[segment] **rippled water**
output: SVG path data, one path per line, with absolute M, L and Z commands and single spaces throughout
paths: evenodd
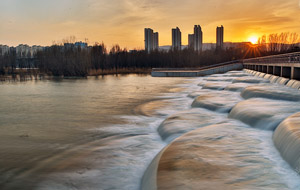
M 0 189 L 71 189 L 75 187 L 82 189 L 137 189 L 144 171 L 151 159 L 164 145 L 154 127 L 160 123 L 160 117 L 148 117 L 141 112 L 140 106 L 154 100 L 163 99 L 157 96 L 169 92 L 175 84 L 181 83 L 183 79 L 160 79 L 147 76 L 129 75 L 125 76 L 109 76 L 102 78 L 91 78 L 87 80 L 31 81 L 23 83 L 0 83 Z M 151 108 L 159 106 L 154 104 L 146 107 L 152 115 Z
M 283 187 L 287 189 L 300 189 L 300 178 L 279 155 L 272 142 L 272 131 L 261 130 L 270 128 L 261 126 L 273 119 L 272 127 L 289 115 L 299 111 L 296 104 L 291 111 L 287 111 L 292 103 L 286 100 L 282 90 L 278 90 L 278 98 L 265 101 L 260 100 L 266 96 L 255 99 L 255 89 L 251 91 L 252 86 L 270 85 L 265 80 L 248 76 L 242 72 L 233 72 L 225 74 L 199 78 L 154 78 L 147 76 L 128 75 L 124 76 L 110 76 L 102 78 L 90 78 L 86 80 L 32 81 L 21 83 L 0 83 L 0 189 L 120 189 L 129 190 L 139 189 L 141 179 L 147 167 L 158 152 L 175 138 L 189 131 L 199 128 L 228 121 L 228 116 L 233 107 L 240 102 L 240 108 L 235 106 L 235 112 L 230 114 L 231 119 L 240 120 L 240 125 L 224 130 L 228 138 L 231 130 L 234 135 L 222 148 L 234 150 L 237 143 L 237 151 L 232 151 L 237 158 L 251 156 L 256 158 L 249 167 L 249 173 L 245 170 L 246 176 L 250 176 L 248 180 L 256 181 L 251 177 L 254 169 L 262 165 L 274 169 L 266 170 L 253 174 L 262 175 L 267 171 L 273 174 L 262 179 L 256 184 L 265 184 L 272 183 L 278 179 L 278 184 L 272 185 L 270 189 L 276 189 Z M 274 106 L 271 116 L 258 112 L 256 116 L 247 112 L 249 106 L 253 109 L 251 99 L 245 100 L 240 95 L 240 91 L 249 86 L 252 98 L 260 106 L 256 109 L 261 110 L 263 106 Z M 243 131 L 243 136 L 250 136 L 240 144 L 241 138 L 234 138 L 239 131 Z M 243 166 L 250 163 L 228 158 L 231 163 Z M 250 116 L 257 118 L 259 124 L 248 122 L 244 118 Z M 245 153 L 243 149 L 256 152 L 254 155 Z M 283 114 L 277 115 L 276 109 L 280 111 L 285 110 Z M 260 88 L 260 94 L 266 94 L 271 92 L 262 93 Z M 275 105 L 273 101 L 281 103 Z

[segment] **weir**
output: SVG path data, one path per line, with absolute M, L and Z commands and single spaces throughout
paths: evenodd
M 291 79 L 274 75 L 262 73 L 261 72 L 245 69 L 244 70 L 244 71 L 253 75 L 259 77 L 266 79 L 268 79 L 271 83 L 275 83 L 288 86 L 289 87 L 297 89 L 300 89 L 300 81 L 298 80 Z
M 238 70 L 247 69 L 282 77 L 290 79 L 300 80 L 300 52 L 295 52 L 297 53 L 292 53 L 261 57 L 249 59 L 239 60 L 222 63 L 199 68 L 153 68 L 151 75 L 154 77 L 196 77 L 214 74 L 223 73 L 234 70 Z
M 297 172 L 300 174 L 300 126 L 300 112 L 298 113 L 293 115 L 289 117 L 280 124 L 276 130 L 273 137 L 274 143 L 275 145 L 278 149 L 283 157 L 295 170 Z
M 233 71 L 223 74 L 215 74 L 205 77 L 200 77 L 198 85 L 194 86 L 195 91 L 187 95 L 194 100 L 186 111 L 179 111 L 167 117 L 159 126 L 157 130 L 162 139 L 169 145 L 161 151 L 148 168 L 144 175 L 141 185 L 141 189 L 149 190 L 154 189 L 262 189 L 266 187 L 272 189 L 299 189 L 299 184 L 289 184 L 285 182 L 284 176 L 295 173 L 293 180 L 287 177 L 288 181 L 299 181 L 297 174 L 300 170 L 300 157 L 299 150 L 300 144 L 299 127 L 300 115 L 295 113 L 300 112 L 300 95 L 299 90 L 300 84 L 298 80 L 289 78 L 290 72 L 298 70 L 296 62 L 293 68 L 285 66 L 252 65 L 242 71 Z M 280 71 L 279 75 L 275 76 L 275 71 Z M 292 171 L 288 164 L 292 167 L 295 172 Z M 209 71 L 213 73 L 212 67 Z M 286 170 L 285 174 L 280 172 Z
M 248 69 L 253 70 L 260 72 L 274 75 L 291 79 L 300 80 L 300 52 L 296 52 L 298 53 L 292 53 L 284 54 L 269 56 L 262 57 L 250 59 L 246 59 L 242 61 L 244 69 Z

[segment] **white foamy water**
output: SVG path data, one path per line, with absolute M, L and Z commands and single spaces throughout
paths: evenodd
M 277 123 L 293 112 L 298 112 L 297 108 L 290 110 L 288 106 L 299 102 L 283 100 L 267 100 L 265 95 L 258 99 L 263 102 L 278 101 L 280 106 L 267 102 L 265 112 L 271 110 L 271 116 L 266 119 L 263 105 L 249 107 L 258 115 L 254 117 L 259 124 L 255 125 L 244 120 L 248 115 L 241 110 L 247 109 L 253 99 L 244 100 L 240 93 L 244 88 L 264 84 L 257 84 L 260 80 L 240 71 L 199 78 L 180 79 L 176 78 L 152 78 L 148 76 L 137 76 L 69 81 L 54 81 L 20 84 L 1 84 L 0 101 L 2 106 L 0 110 L 1 144 L 0 173 L 0 189 L 115 189 L 134 190 L 140 189 L 141 178 L 154 157 L 169 143 L 176 138 L 190 131 L 208 126 L 237 120 L 234 128 L 227 129 L 223 132 L 227 139 L 220 148 L 235 149 L 235 142 L 241 142 L 242 137 L 237 138 L 239 130 L 248 140 L 239 143 L 237 151 L 233 151 L 235 158 L 243 157 L 246 161 L 242 163 L 237 159 L 227 159 L 230 164 L 243 166 L 248 164 L 244 181 L 252 181 L 252 189 L 256 189 L 254 175 L 263 175 L 267 172 L 273 173 L 257 183 L 264 185 L 278 181 L 268 189 L 300 189 L 300 178 L 294 170 L 281 158 L 272 141 L 272 131 L 263 130 L 263 124 L 269 124 L 273 117 Z M 191 108 L 196 97 L 208 95 L 206 103 L 202 102 Z M 245 107 L 240 108 L 235 105 L 249 100 Z M 228 119 L 229 112 L 236 109 L 237 114 Z M 252 156 L 256 158 L 252 162 L 246 159 Z M 259 167 L 267 164 L 267 170 Z M 238 83 L 232 83 L 237 78 Z M 282 91 L 279 87 L 278 94 Z

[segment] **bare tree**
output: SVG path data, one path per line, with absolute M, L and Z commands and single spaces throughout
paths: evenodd
M 294 49 L 298 42 L 299 44 L 300 40 L 300 39 L 298 34 L 296 33 L 291 33 L 289 37 L 290 47 L 292 49 Z

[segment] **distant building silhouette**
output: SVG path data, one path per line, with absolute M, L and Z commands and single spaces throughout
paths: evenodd
M 153 46 L 154 50 L 158 50 L 159 46 L 159 33 L 157 32 L 156 31 L 153 35 Z
M 189 34 L 188 37 L 188 48 L 193 49 L 194 49 L 194 34 Z
M 181 32 L 179 28 L 177 27 L 175 28 L 173 28 L 172 31 L 172 48 L 174 49 L 181 50 L 182 41 L 181 40 Z
M 25 44 L 21 44 L 17 46 L 16 49 L 16 56 L 19 58 L 27 58 L 31 57 L 31 47 L 29 45 Z
M 149 28 L 145 28 L 145 49 L 149 54 L 152 50 L 153 52 L 153 30 Z
M 88 44 L 84 42 L 80 41 L 79 42 L 75 42 L 75 47 L 79 47 L 83 49 L 88 47 Z
M 222 24 L 221 27 L 217 27 L 216 32 L 216 44 L 217 48 L 221 49 L 223 48 L 224 40 L 224 28 Z
M 64 43 L 64 50 L 79 48 L 82 49 L 86 49 L 88 48 L 88 44 L 84 42 L 80 41 L 79 42 L 71 43 Z
M 10 49 L 10 47 L 6 45 L 0 45 L 0 55 L 4 55 L 9 53 Z
M 203 39 L 203 33 L 201 28 L 200 25 L 195 25 L 194 28 L 194 50 L 198 52 L 202 51 Z
M 157 50 L 159 46 L 159 35 L 157 31 L 155 34 L 151 28 L 145 28 L 145 51 L 147 51 L 149 53 L 153 51 L 153 50 Z

